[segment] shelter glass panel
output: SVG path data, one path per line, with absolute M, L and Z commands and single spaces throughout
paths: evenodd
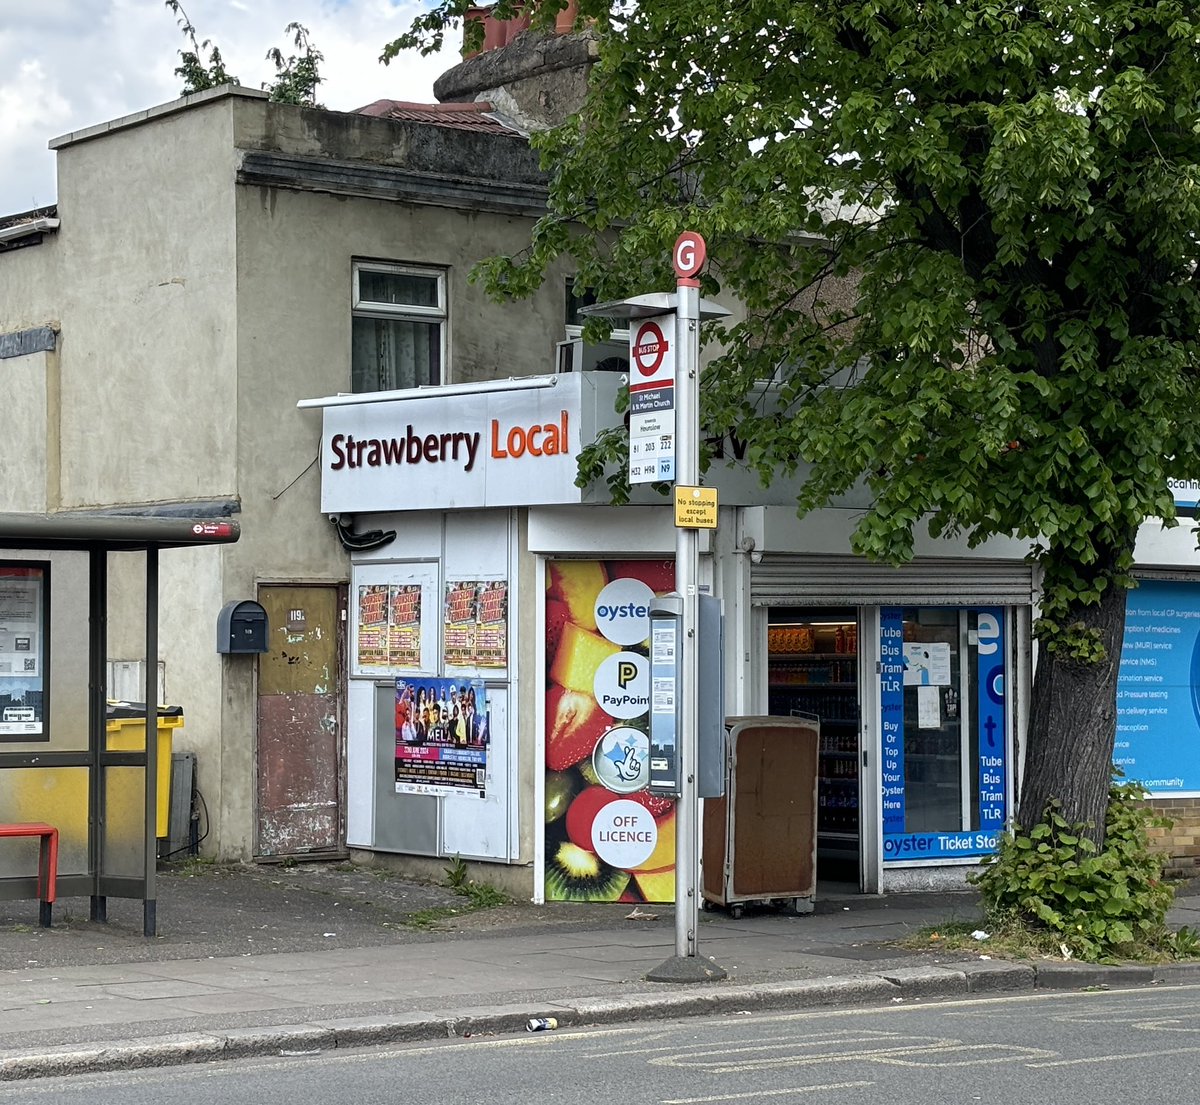
M 109 767 L 103 769 L 103 784 L 105 788 L 105 812 L 102 875 L 109 876 L 141 878 L 144 873 L 145 821 L 145 769 L 141 767 Z
M 88 767 L 74 767 L 27 767 L 0 769 L 0 810 L 5 820 L 15 822 L 47 822 L 59 830 L 58 870 L 60 875 L 87 873 L 88 816 L 89 808 Z M 0 878 L 27 876 L 36 871 L 39 843 L 36 839 L 14 838 L 0 842 Z

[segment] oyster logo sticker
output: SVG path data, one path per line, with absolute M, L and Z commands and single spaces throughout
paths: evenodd
M 648 712 L 649 704 L 649 664 L 646 657 L 632 652 L 622 651 L 605 659 L 597 668 L 594 683 L 594 697 L 601 710 L 613 717 L 626 720 L 639 717 Z
M 626 645 L 639 644 L 648 638 L 650 629 L 649 620 L 650 605 L 654 598 L 654 592 L 642 581 L 630 578 L 622 578 L 608 583 L 597 597 L 594 612 L 597 628 L 605 638 L 617 644 Z
M 610 791 L 626 794 L 644 789 L 649 780 L 649 741 L 647 735 L 639 730 L 625 725 L 608 730 L 597 743 L 592 756 L 592 766 L 601 784 Z

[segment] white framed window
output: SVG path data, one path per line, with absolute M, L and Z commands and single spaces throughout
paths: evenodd
M 353 262 L 352 315 L 352 391 L 365 392 L 402 389 L 443 382 L 447 324 L 446 275 L 444 270 L 393 263 L 359 261 Z
M 581 338 L 585 319 L 581 312 L 582 307 L 592 305 L 597 302 L 595 295 L 576 287 L 574 280 L 569 278 L 566 285 L 565 331 L 567 339 L 573 341 Z M 609 342 L 628 344 L 630 335 L 628 324 L 621 326 L 614 321 L 614 328 L 611 332 Z
M 629 371 L 629 325 L 619 326 L 619 320 L 613 320 L 619 327 L 612 330 L 608 339 L 595 344 L 583 342 L 582 332 L 585 319 L 580 308 L 596 303 L 596 297 L 590 292 L 577 287 L 573 278 L 566 282 L 565 323 L 566 341 L 558 343 L 556 358 L 556 372 L 581 371 L 605 371 L 625 373 Z

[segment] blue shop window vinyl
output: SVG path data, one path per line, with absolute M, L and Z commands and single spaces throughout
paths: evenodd
M 235 600 L 226 604 L 219 613 L 217 625 L 217 653 L 222 654 L 260 654 L 268 651 L 268 620 L 266 612 L 260 604 L 252 600 Z
M 1005 620 L 1002 608 L 971 608 L 973 665 L 967 670 L 968 653 L 959 658 L 961 677 L 960 692 L 972 687 L 974 698 L 971 718 L 975 732 L 969 747 L 960 741 L 957 754 L 965 757 L 975 784 L 968 793 L 974 827 L 937 829 L 917 823 L 910 832 L 910 788 L 923 786 L 910 777 L 907 738 L 916 737 L 926 726 L 907 733 L 917 720 L 906 716 L 905 690 L 923 686 L 937 695 L 938 723 L 948 698 L 930 681 L 931 646 L 906 641 L 903 607 L 885 607 L 881 609 L 880 640 L 880 698 L 882 729 L 882 795 L 883 861 L 902 865 L 916 861 L 976 858 L 994 852 L 1004 825 L 1007 805 L 1005 727 Z M 941 678 L 949 686 L 951 654 L 947 648 Z M 914 760 L 930 759 L 918 746 Z M 924 647 L 929 651 L 925 661 L 920 660 Z

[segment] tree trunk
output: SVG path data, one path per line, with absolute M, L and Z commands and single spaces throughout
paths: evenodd
M 1062 649 L 1052 652 L 1040 650 L 1033 684 L 1027 753 L 1017 823 L 1027 830 L 1040 820 L 1050 799 L 1058 798 L 1062 804 L 1062 815 L 1070 822 L 1088 822 L 1093 828 L 1088 834 L 1099 846 L 1103 841 L 1116 728 L 1116 689 L 1125 620 L 1126 588 L 1109 583 L 1098 604 L 1071 608 L 1068 620 L 1099 631 L 1099 642 L 1105 650 L 1104 659 L 1089 664 L 1067 657 Z

